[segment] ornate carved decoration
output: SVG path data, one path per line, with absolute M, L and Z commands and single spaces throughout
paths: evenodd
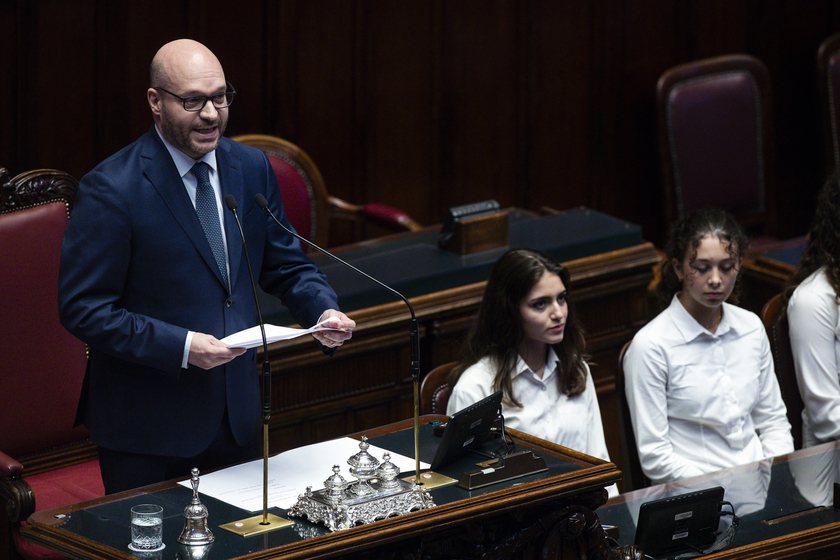
M 2 185 L 2 195 L 0 195 L 0 214 L 10 212 L 56 200 L 62 200 L 67 204 L 68 212 L 72 209 L 78 187 L 78 181 L 67 173 L 58 170 L 42 169 L 22 173 L 10 179 L 8 171 L 4 168 L 0 168 L 0 185 Z

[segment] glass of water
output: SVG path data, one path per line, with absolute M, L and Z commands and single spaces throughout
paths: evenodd
M 131 542 L 129 549 L 140 552 L 150 552 L 160 550 L 164 548 L 162 540 L 163 509 L 161 506 L 153 504 L 140 504 L 131 508 Z

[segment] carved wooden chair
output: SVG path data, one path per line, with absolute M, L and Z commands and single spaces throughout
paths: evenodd
M 374 224 L 394 232 L 419 230 L 422 226 L 406 213 L 386 205 L 373 203 L 357 205 L 329 195 L 321 174 L 311 158 L 298 146 L 286 140 L 274 136 L 258 134 L 234 136 L 232 140 L 263 150 L 268 156 L 281 190 L 284 208 L 288 218 L 298 233 L 321 247 L 328 247 L 331 219 L 347 219 L 357 222 Z
M 61 242 L 78 187 L 76 180 L 61 171 L 37 170 L 21 174 L 11 179 L 5 169 L 0 169 L 0 267 L 0 292 L 6 296 L 0 310 L 0 351 L 4 364 L 3 387 L 0 393 L 0 558 L 44 559 L 62 557 L 21 538 L 18 528 L 33 512 L 104 495 L 96 451 L 83 427 L 73 428 L 75 414 L 86 366 L 85 345 L 62 328 L 58 319 L 57 290 Z
M 802 414 L 804 406 L 798 386 L 789 334 L 789 328 L 787 316 L 781 306 L 783 299 L 782 294 L 777 294 L 766 303 L 762 309 L 760 315 L 769 339 L 771 351 L 773 355 L 775 371 L 784 403 L 787 409 L 787 416 L 790 423 L 795 449 L 802 449 Z
M 771 236 L 773 227 L 773 131 L 771 82 L 767 69 L 761 61 L 750 55 L 735 54 L 695 61 L 674 67 L 663 73 L 658 82 L 656 92 L 659 127 L 659 141 L 668 224 L 701 207 L 717 207 L 731 212 L 752 235 L 751 252 L 760 252 L 776 248 L 780 242 Z
M 817 57 L 821 111 L 822 115 L 826 178 L 840 170 L 840 32 L 826 38 L 819 47 Z
M 451 394 L 451 388 L 448 382 L 449 375 L 458 362 L 453 361 L 434 368 L 424 377 L 421 383 L 420 394 L 420 404 L 421 414 L 446 414 L 446 409 L 449 398 Z

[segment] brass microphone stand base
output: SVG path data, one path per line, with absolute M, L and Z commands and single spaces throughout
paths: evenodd
M 263 514 L 237 521 L 220 525 L 220 528 L 224 529 L 244 537 L 248 537 L 292 526 L 294 522 L 269 513 L 267 516 L 267 523 L 263 525 Z
M 421 472 L 419 479 L 420 484 L 424 489 L 429 490 L 456 484 L 458 480 L 452 478 L 432 471 Z M 411 475 L 402 479 L 408 482 L 416 481 L 415 475 Z

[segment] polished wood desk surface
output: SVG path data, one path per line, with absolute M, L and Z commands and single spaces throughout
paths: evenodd
M 840 558 L 840 511 L 835 506 L 835 483 L 840 482 L 840 443 L 836 442 L 801 450 L 782 456 L 725 470 L 711 474 L 633 491 L 610 499 L 597 513 L 602 523 L 617 526 L 620 534 L 618 541 L 622 544 L 632 544 L 635 538 L 636 523 L 641 503 L 720 485 L 725 489 L 724 500 L 732 503 L 741 522 L 730 546 L 724 550 L 702 557 L 709 560 L 738 559 L 771 559 Z
M 621 478 L 616 466 L 509 429 L 519 448 L 530 448 L 547 460 L 549 471 L 470 491 L 452 486 L 431 490 L 435 507 L 332 533 L 325 528 L 294 517 L 287 518 L 295 522 L 295 526 L 252 537 L 241 537 L 222 529 L 218 525 L 255 515 L 206 496 L 200 496 L 209 511 L 208 525 L 215 535 L 216 541 L 200 552 L 206 560 L 234 558 L 329 558 L 351 555 L 385 545 L 391 548 L 408 539 L 428 538 L 436 532 L 463 531 L 466 522 L 478 523 L 503 515 L 516 515 L 531 508 L 550 506 L 582 496 L 607 496 L 602 489 Z M 21 530 L 27 539 L 72 557 L 90 559 L 135 558 L 127 547 L 130 540 L 129 511 L 134 504 L 153 502 L 164 506 L 164 551 L 145 555 L 141 558 L 195 558 L 200 551 L 178 544 L 176 540 L 184 525 L 183 510 L 191 500 L 191 490 L 170 481 L 86 502 L 34 514 Z M 413 420 L 406 421 L 366 432 L 371 444 L 411 456 L 413 447 Z M 427 422 L 446 419 L 442 416 L 423 416 L 421 430 L 421 459 L 429 462 L 438 441 Z M 456 479 L 462 471 L 475 468 L 475 462 L 483 459 L 473 454 L 439 471 Z M 331 465 L 321 465 L 314 476 L 316 481 L 325 480 L 330 474 Z M 285 509 L 272 511 L 286 518 Z

